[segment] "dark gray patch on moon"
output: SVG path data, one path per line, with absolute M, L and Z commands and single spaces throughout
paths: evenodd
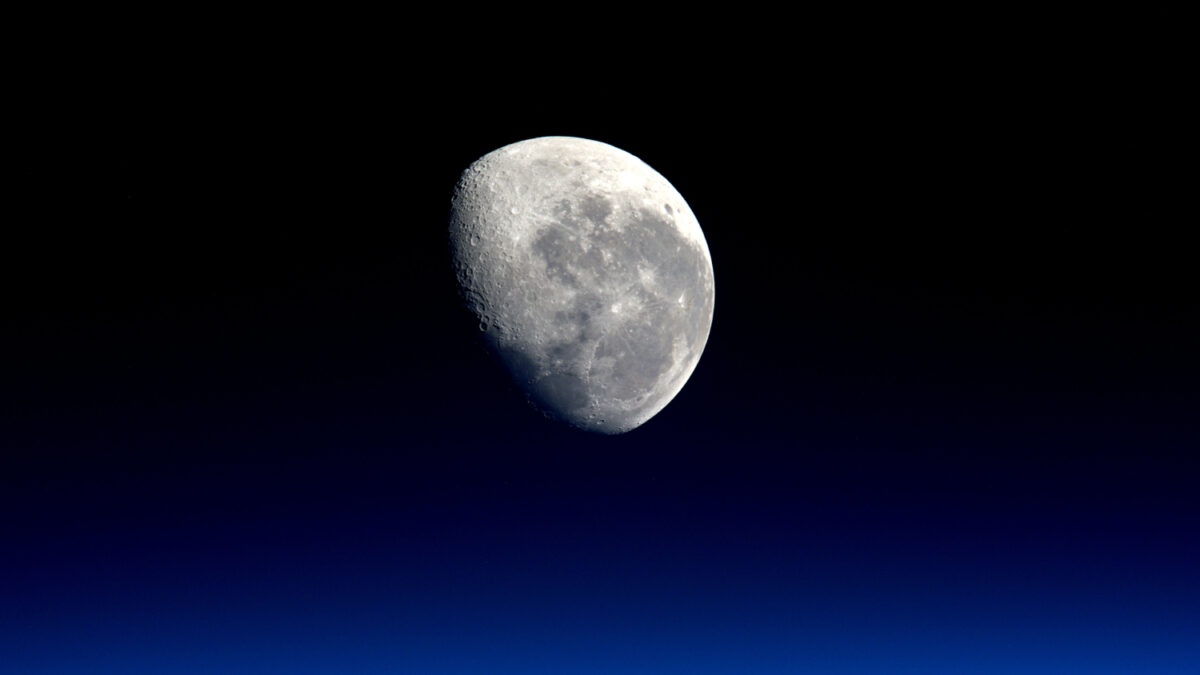
M 571 414 L 585 407 L 589 400 L 587 387 L 583 380 L 569 373 L 551 373 L 540 378 L 533 383 L 533 394 L 536 403 L 549 410 L 565 412 Z
M 572 255 L 570 237 L 567 233 L 557 229 L 552 229 L 547 231 L 535 240 L 533 247 L 534 251 L 540 255 L 544 262 L 547 275 L 551 278 L 573 287 L 579 287 L 578 280 L 572 271 L 573 267 L 571 263 L 576 258 Z
M 585 217 L 597 225 L 602 224 L 612 212 L 612 206 L 607 199 L 599 195 L 592 194 L 582 200 L 583 208 L 582 210 Z

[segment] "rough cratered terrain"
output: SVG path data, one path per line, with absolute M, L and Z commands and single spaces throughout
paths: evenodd
M 543 137 L 515 143 L 483 156 L 464 171 L 453 196 L 449 228 L 459 287 L 491 346 L 537 407 L 579 428 L 605 433 L 621 433 L 639 426 L 667 405 L 691 375 L 705 346 L 712 320 L 714 293 L 712 262 L 701 229 L 686 202 L 664 178 L 635 156 L 604 143 L 571 137 Z

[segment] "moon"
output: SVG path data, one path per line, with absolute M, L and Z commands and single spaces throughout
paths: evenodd
M 658 413 L 678 394 L 697 366 L 711 330 L 715 293 L 711 255 L 697 218 L 678 191 L 660 174 L 632 154 L 602 142 L 574 137 L 539 137 L 507 145 L 482 156 L 463 172 L 453 192 L 449 226 L 451 251 L 460 293 L 478 321 L 487 343 L 535 406 L 550 416 L 587 431 L 614 435 L 632 430 Z

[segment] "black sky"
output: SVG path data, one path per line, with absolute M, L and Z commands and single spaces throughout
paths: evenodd
M 862 673 L 900 661 L 958 672 L 993 672 L 980 664 L 1156 664 L 1166 673 L 1196 654 L 1180 637 L 1197 624 L 1199 329 L 1191 195 L 1168 16 L 1149 16 L 1057 32 L 901 30 L 884 21 L 868 32 L 770 29 L 734 44 L 700 36 L 692 51 L 651 51 L 621 64 L 582 58 L 534 68 L 535 43 L 502 55 L 478 71 L 435 72 L 416 54 L 380 42 L 340 40 L 332 50 L 209 58 L 203 50 L 132 70 L 83 69 L 33 108 L 38 124 L 13 131 L 23 143 L 0 255 L 0 452 L 8 634 L 26 637 L 20 663 L 189 673 L 181 655 L 215 644 L 197 664 L 259 663 L 263 673 L 304 652 L 314 673 L 396 667 L 423 672 L 562 672 L 580 654 L 619 654 L 649 671 L 790 672 L 782 665 Z M 504 144 L 540 135 L 587 136 L 635 153 L 674 183 L 695 211 L 713 254 L 717 296 L 711 340 L 690 383 L 658 417 L 624 437 L 590 437 L 542 420 L 487 358 L 455 296 L 444 234 L 451 186 L 468 162 Z M 76 645 L 75 656 L 52 657 L 56 642 Z

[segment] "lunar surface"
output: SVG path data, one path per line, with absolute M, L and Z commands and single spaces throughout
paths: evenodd
M 450 219 L 450 240 L 459 288 L 491 347 L 533 403 L 544 412 L 583 430 L 612 434 L 633 430 L 663 409 L 683 387 L 697 365 L 709 335 L 715 298 L 712 260 L 699 223 L 679 192 L 661 175 L 632 154 L 598 141 L 569 137 L 541 137 L 498 148 L 470 165 L 455 186 Z

